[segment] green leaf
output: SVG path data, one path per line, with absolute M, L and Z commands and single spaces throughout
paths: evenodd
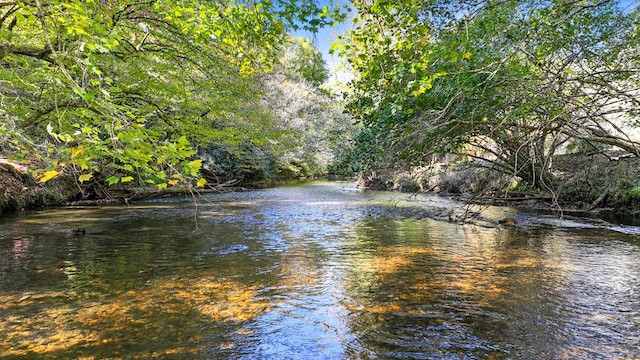
M 106 181 L 110 186 L 118 184 L 120 182 L 120 178 L 116 176 L 112 176 L 108 178 L 107 177 Z
M 201 159 L 197 159 L 192 161 L 191 160 L 188 164 L 188 167 L 191 173 L 193 174 L 197 174 L 201 168 L 202 166 L 202 161 Z

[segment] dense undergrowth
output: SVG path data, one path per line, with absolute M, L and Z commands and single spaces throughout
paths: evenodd
M 477 163 L 466 161 L 455 161 L 451 158 L 443 157 L 430 166 L 412 170 L 383 174 L 368 173 L 361 177 L 360 185 L 367 188 L 381 190 L 394 190 L 406 192 L 428 192 L 441 195 L 457 197 L 470 202 L 510 206 L 591 213 L 606 215 L 623 215 L 640 216 L 640 189 L 636 186 L 640 173 L 640 158 L 614 156 L 603 153 L 595 154 L 568 154 L 554 156 L 553 171 L 554 176 L 546 189 L 535 189 L 518 179 L 487 168 L 479 168 Z

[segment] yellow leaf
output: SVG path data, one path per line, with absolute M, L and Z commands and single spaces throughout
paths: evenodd
M 178 184 L 178 180 L 172 179 L 168 180 L 168 183 L 173 186 L 177 185 Z
M 126 177 L 121 177 L 120 181 L 123 183 L 128 182 L 130 182 L 134 180 L 134 178 L 130 176 L 124 176 Z
M 419 88 L 419 89 L 413 91 L 413 95 L 416 96 L 418 96 L 426 92 L 426 90 L 428 90 L 432 88 L 432 84 L 431 83 L 427 83 Z
M 91 173 L 86 173 L 88 174 L 83 174 L 78 177 L 78 180 L 82 183 L 89 180 L 93 177 L 93 174 Z
M 54 170 L 44 172 L 40 177 L 39 180 L 40 183 L 44 183 L 56 177 L 60 174 L 58 171 Z
M 76 158 L 84 153 L 84 149 L 82 145 L 79 145 L 79 146 L 71 148 L 71 159 Z
M 204 187 L 206 185 L 207 181 L 205 178 L 201 178 L 197 181 L 196 186 L 199 187 Z
M 463 59 L 469 59 L 472 55 L 472 53 L 470 52 L 465 52 L 462 56 Z

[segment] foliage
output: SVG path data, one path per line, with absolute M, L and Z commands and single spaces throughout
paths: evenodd
M 109 185 L 133 181 L 154 184 L 161 188 L 179 184 L 203 185 L 199 172 L 202 163 L 195 158 L 195 144 L 217 141 L 232 143 L 263 143 L 276 134 L 270 130 L 268 113 L 259 106 L 259 90 L 252 74 L 270 69 L 280 50 L 287 26 L 301 26 L 313 30 L 344 18 L 343 10 L 332 6 L 320 7 L 311 0 L 264 2 L 186 0 L 179 2 L 164 0 L 140 1 L 108 0 L 68 1 L 54 0 L 45 2 L 35 1 L 0 1 L 0 118 L 0 136 L 5 146 L 3 152 L 17 154 L 18 159 L 33 166 L 41 182 L 47 182 L 65 172 L 75 173 L 79 182 L 105 181 Z M 40 169 L 34 160 L 45 159 L 51 165 Z
M 274 177 L 277 172 L 276 160 L 273 155 L 265 151 L 265 147 L 260 147 L 248 141 L 242 144 L 229 144 L 221 143 L 204 146 L 199 149 L 199 156 L 203 161 L 203 167 L 202 171 L 203 175 L 209 182 L 218 184 L 229 183 L 253 183 L 262 182 Z
M 638 10 L 625 12 L 613 1 L 520 1 L 510 0 L 498 2 L 456 1 L 353 1 L 358 11 L 355 29 L 334 49 L 346 57 L 357 74 L 348 110 L 364 125 L 354 152 L 355 163 L 362 169 L 408 167 L 428 164 L 432 154 L 461 153 L 478 160 L 480 165 L 520 178 L 532 187 L 547 188 L 552 184 L 551 157 L 570 142 L 580 141 L 617 147 L 640 156 L 640 145 L 626 135 L 622 128 L 637 121 L 639 99 L 638 56 Z
M 328 79 L 328 72 L 320 51 L 312 45 L 310 40 L 306 38 L 294 37 L 288 39 L 287 46 L 284 47 L 280 55 L 278 64 L 274 67 L 274 72 L 285 75 L 288 80 L 299 82 L 306 81 L 317 87 Z
M 344 113 L 343 104 L 333 97 L 326 91 L 305 81 L 293 81 L 287 80 L 285 75 L 279 74 L 273 74 L 263 78 L 264 98 L 264 106 L 272 110 L 276 124 L 283 134 L 279 141 L 280 148 L 274 152 L 280 160 L 280 166 L 283 171 L 282 176 L 289 174 L 294 177 L 298 175 L 303 176 L 323 174 L 327 172 L 329 165 L 334 162 L 343 150 L 351 142 L 356 130 L 351 117 Z
M 332 85 L 327 83 L 328 72 L 320 51 L 306 38 L 291 38 L 289 46 L 284 49 L 279 63 L 274 69 L 275 74 L 265 78 L 266 106 L 273 110 L 283 129 L 287 129 L 288 135 L 282 139 L 290 145 L 280 156 L 280 178 L 299 178 L 327 174 L 355 133 L 350 117 L 345 114 L 343 104 L 331 93 Z

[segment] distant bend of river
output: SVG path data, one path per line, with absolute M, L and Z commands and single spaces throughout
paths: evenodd
M 505 208 L 486 208 L 477 224 L 459 225 L 446 219 L 466 211 L 462 205 L 450 200 L 429 196 L 357 190 L 350 182 L 314 182 L 260 190 L 202 196 L 196 205 L 188 198 L 161 199 L 123 206 L 61 208 L 0 215 L 0 359 L 65 358 L 266 359 L 640 359 L 640 230 L 630 226 L 600 226 L 585 221 L 528 214 Z M 520 221 L 516 226 L 497 225 L 497 219 L 513 215 Z

